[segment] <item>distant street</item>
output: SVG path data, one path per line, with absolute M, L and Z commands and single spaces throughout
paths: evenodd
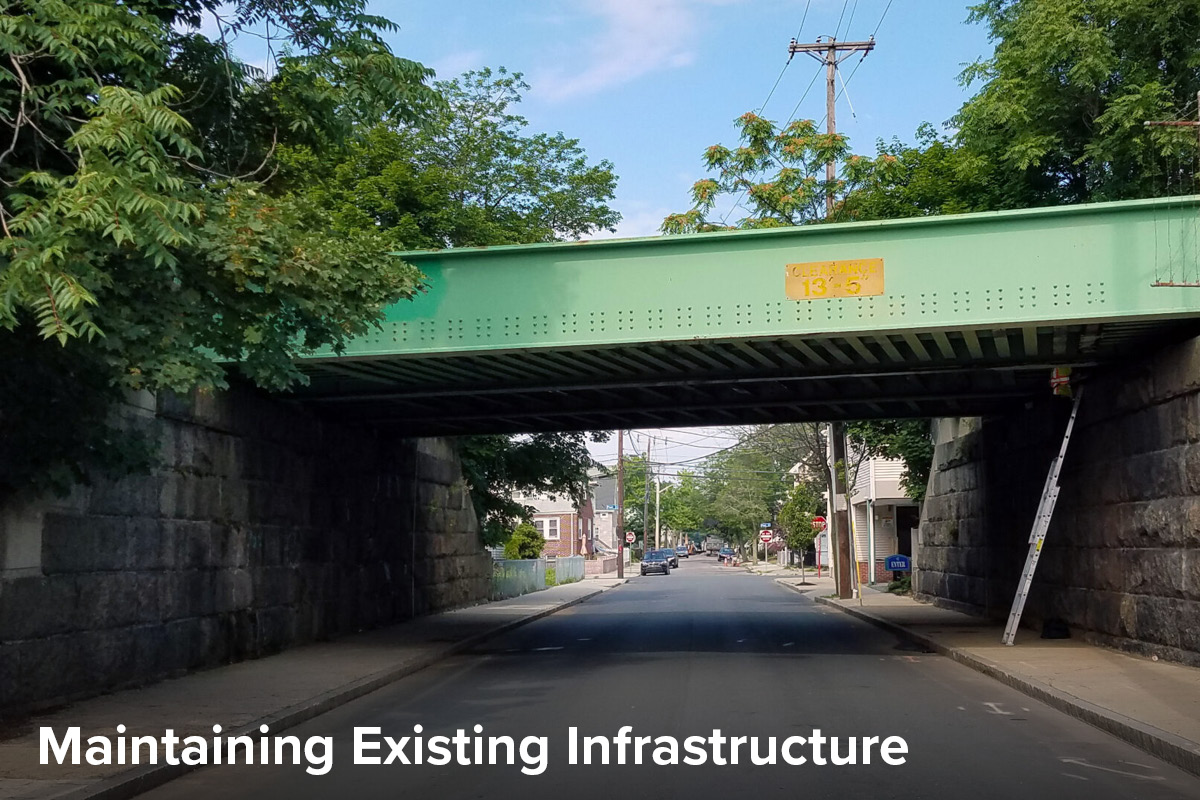
M 297 736 L 333 735 L 335 758 L 330 774 L 313 778 L 300 766 L 215 767 L 201 770 L 145 795 L 155 799 L 336 797 L 341 798 L 627 798 L 973 798 L 1137 799 L 1200 797 L 1200 780 L 984 676 L 936 655 L 922 653 L 883 632 L 771 581 L 696 555 L 666 576 L 647 576 L 502 637 L 286 732 Z M 750 766 L 748 756 L 737 766 L 567 766 L 567 727 L 579 726 L 582 735 L 612 735 L 628 724 L 636 735 L 708 736 L 717 727 L 726 735 L 769 737 L 808 735 L 814 727 L 835 736 L 902 736 L 910 747 L 904 766 Z M 352 766 L 352 727 L 374 725 L 392 736 L 408 736 L 419 723 L 427 736 L 482 724 L 485 734 L 550 737 L 549 766 L 543 775 L 525 776 L 517 766 Z

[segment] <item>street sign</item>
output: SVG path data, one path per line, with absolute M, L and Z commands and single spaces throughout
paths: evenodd
M 605 506 L 605 510 L 610 510 L 614 511 L 618 509 L 618 506 L 615 504 L 609 504 Z
M 818 532 L 824 531 L 827 527 L 827 519 L 823 516 L 814 516 L 811 523 L 812 529 Z
M 764 529 L 768 529 L 773 527 L 773 523 L 769 522 L 762 522 L 764 523 L 760 523 L 760 528 Z
M 634 543 L 635 539 L 635 534 L 631 531 L 626 533 L 625 537 L 625 541 L 630 544 Z
M 887 557 L 885 561 L 885 570 L 890 571 L 911 571 L 911 562 L 909 557 L 905 555 L 896 554 Z
M 760 533 L 759 539 L 765 544 L 770 542 L 773 538 L 773 534 L 768 530 L 765 530 Z

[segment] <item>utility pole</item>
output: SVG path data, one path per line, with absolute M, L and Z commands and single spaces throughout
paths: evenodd
M 617 575 L 619 579 L 624 578 L 625 537 L 624 496 L 624 473 L 623 446 L 624 430 L 619 430 L 618 435 L 618 463 L 616 497 L 616 503 L 617 507 L 614 524 L 614 528 L 616 532 L 616 542 L 618 558 Z
M 869 53 L 875 45 L 873 36 L 866 41 L 846 42 L 838 42 L 836 38 L 827 36 L 811 43 L 799 43 L 793 38 L 789 45 L 789 56 L 799 53 L 806 53 L 826 65 L 827 95 L 827 132 L 832 135 L 837 133 L 835 111 L 837 68 L 840 63 L 855 52 Z M 834 188 L 836 176 L 835 162 L 831 160 L 826 163 L 826 176 L 827 180 L 826 199 L 827 216 L 832 216 L 834 203 Z
M 830 425 L 830 438 L 829 447 L 832 455 L 833 485 L 833 496 L 831 500 L 830 520 L 833 537 L 833 554 L 836 590 L 840 599 L 850 599 L 853 594 L 853 584 L 850 571 L 857 568 L 853 553 L 853 543 L 851 536 L 848 476 L 846 470 L 847 458 L 844 422 L 835 422 Z M 836 509 L 838 494 L 843 494 L 846 508 L 843 512 Z
M 649 537 L 649 530 L 650 460 L 652 445 L 652 438 L 647 436 L 646 453 L 646 458 L 644 466 L 644 496 L 643 519 L 643 559 L 650 548 L 648 546 L 650 542 Z
M 655 478 L 655 532 L 656 536 L 655 540 L 656 548 L 662 549 L 660 515 L 661 493 L 661 476 L 656 473 Z

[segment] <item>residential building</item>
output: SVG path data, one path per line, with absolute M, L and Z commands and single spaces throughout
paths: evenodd
M 536 509 L 531 522 L 547 542 L 543 552 L 545 557 L 565 557 L 577 555 L 587 555 L 593 553 L 594 523 L 593 502 L 590 495 L 582 505 L 576 506 L 570 497 L 521 494 L 513 496 L 515 500 Z
M 594 525 L 594 540 L 598 551 L 616 552 L 618 548 L 618 541 L 621 534 L 617 516 L 617 476 L 609 475 L 605 476 L 597 475 L 594 479 L 593 491 Z
M 887 583 L 896 576 L 884 568 L 887 556 L 895 554 L 912 555 L 914 535 L 919 524 L 919 505 L 906 495 L 899 482 L 904 468 L 901 459 L 866 458 L 854 469 L 852 455 L 850 472 L 854 482 L 850 496 L 852 534 L 859 581 L 863 583 Z M 822 565 L 830 564 L 832 542 L 827 530 L 817 541 Z M 845 499 L 838 495 L 835 505 L 837 511 L 845 511 Z

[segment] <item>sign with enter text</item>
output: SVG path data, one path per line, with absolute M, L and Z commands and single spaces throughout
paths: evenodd
M 884 269 L 883 258 L 826 261 L 788 264 L 786 268 L 785 290 L 788 298 L 794 300 L 811 300 L 882 295 L 884 291 Z

